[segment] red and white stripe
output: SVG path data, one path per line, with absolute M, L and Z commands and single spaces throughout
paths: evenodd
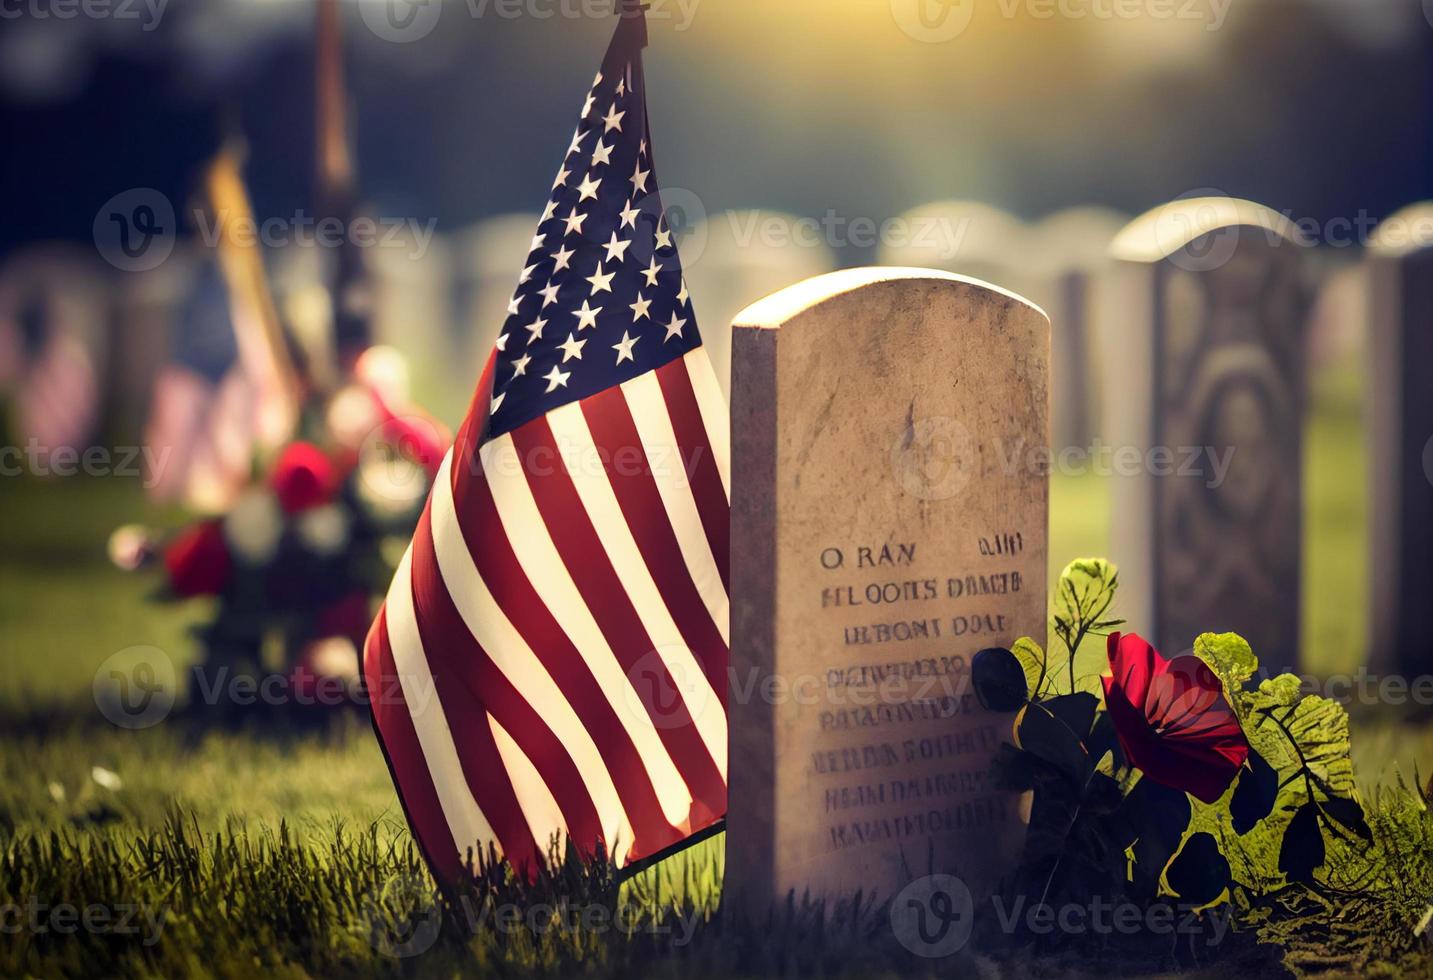
M 699 347 L 679 359 L 483 442 L 490 373 L 486 373 L 468 420 L 438 474 L 424 514 L 365 647 L 364 668 L 377 728 L 414 831 L 438 874 L 452 880 L 463 873 L 471 849 L 492 845 L 515 866 L 533 868 L 556 834 L 590 854 L 600 840 L 619 865 L 652 855 L 721 819 L 726 809 L 727 729 L 729 453 L 725 405 L 705 351 Z

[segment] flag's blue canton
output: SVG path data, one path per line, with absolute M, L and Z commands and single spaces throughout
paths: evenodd
M 494 438 L 558 407 L 596 393 L 658 367 L 699 346 L 700 341 L 672 232 L 664 218 L 647 132 L 645 95 L 640 61 L 634 59 L 597 75 L 543 214 L 498 340 L 487 438 Z

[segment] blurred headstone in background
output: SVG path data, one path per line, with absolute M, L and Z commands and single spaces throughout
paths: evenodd
M 1433 205 L 1432 201 L 1409 206 L 1386 218 L 1372 234 L 1367 261 L 1370 332 L 1369 380 L 1370 498 L 1372 550 L 1370 583 L 1371 659 L 1374 669 L 1413 676 L 1433 672 L 1433 381 Z
M 539 215 L 532 213 L 509 213 L 481 221 L 451 237 L 455 333 L 450 340 L 451 362 L 448 366 L 463 387 L 463 409 L 472 393 L 474 380 L 485 364 L 508 314 L 508 306 L 518 286 L 518 274 L 532 248 L 534 229 L 539 222 Z
M 977 201 L 947 200 L 923 205 L 903 213 L 891 227 L 901 229 L 900 237 L 892 233 L 877 252 L 880 265 L 938 269 L 982 280 L 1025 296 L 1033 294 L 1038 278 L 1028 260 L 1029 229 L 1017 216 Z
M 13 254 L 0 269 L 0 390 L 9 393 L 11 434 L 37 468 L 45 473 L 78 468 L 78 459 L 97 437 L 108 358 L 113 306 L 112 271 L 93 250 L 74 245 L 51 243 L 32 246 Z
M 1196 198 L 1171 202 L 1132 221 L 1110 246 L 1116 262 L 1111 279 L 1112 315 L 1102 332 L 1103 419 L 1112 448 L 1112 555 L 1121 567 L 1121 613 L 1171 655 L 1187 649 L 1201 631 L 1239 632 L 1269 668 L 1287 668 L 1299 663 L 1304 302 L 1299 231 L 1286 219 L 1261 205 L 1227 198 Z
M 1314 278 L 1306 346 L 1310 378 L 1322 371 L 1354 363 L 1366 348 L 1369 325 L 1367 309 L 1367 268 L 1360 255 L 1352 250 L 1345 250 L 1346 254 L 1334 259 L 1324 256 Z
M 331 295 L 325 284 L 327 261 L 326 248 L 313 243 L 303 244 L 294 243 L 265 250 L 265 258 L 276 307 L 288 341 L 302 354 L 306 374 L 323 384 L 332 384 L 334 322 Z
M 394 347 L 406 356 L 417 401 L 436 416 L 450 422 L 462 416 L 481 362 L 473 359 L 467 333 L 482 332 L 482 322 L 471 324 L 457 315 L 454 282 L 455 250 L 451 240 L 436 234 L 422 242 L 409 233 L 403 243 L 369 249 L 367 260 L 373 295 L 373 340 Z
M 1052 323 L 1051 386 L 1052 447 L 1057 455 L 1065 447 L 1088 447 L 1099 432 L 1097 363 L 1092 351 L 1097 324 L 1106 314 L 1104 282 L 1111 264 L 1109 247 L 1116 234 L 1129 222 L 1129 216 L 1110 209 L 1090 206 L 1069 208 L 1046 217 L 1030 230 L 1027 264 L 1037 276 L 1026 294 L 1046 311 Z
M 153 269 L 121 273 L 113 279 L 114 308 L 109 378 L 106 395 L 107 428 L 117 444 L 141 439 L 148 416 L 155 384 L 166 362 L 180 304 L 191 288 L 196 271 L 196 258 L 190 249 L 180 247 Z
M 735 314 L 757 300 L 794 283 L 835 269 L 834 251 L 823 235 L 819 221 L 771 210 L 745 209 L 720 212 L 694 225 L 680 241 L 683 265 L 699 330 L 724 393 L 730 395 L 731 322 Z

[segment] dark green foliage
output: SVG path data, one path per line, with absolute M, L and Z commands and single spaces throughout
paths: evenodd
M 996 647 L 981 650 L 973 658 L 971 668 L 972 683 L 977 697 L 982 705 L 989 710 L 1005 713 L 1017 711 L 1028 699 L 1025 669 L 1010 650 Z
M 1257 751 L 1251 750 L 1245 768 L 1241 771 L 1230 805 L 1231 820 L 1235 831 L 1241 835 L 1248 833 L 1260 821 L 1267 817 L 1273 810 L 1279 787 L 1279 775 Z
M 1133 884 L 1142 891 L 1151 895 L 1157 890 L 1160 876 L 1177 849 L 1190 821 L 1191 809 L 1189 797 L 1184 792 L 1166 787 L 1147 777 L 1142 777 L 1127 796 L 1119 815 L 1126 830 L 1133 838 L 1131 846 L 1133 857 Z
M 1061 715 L 1052 710 L 1049 702 L 1031 702 L 1017 716 L 1015 734 L 1018 747 L 1051 765 L 1076 786 L 1083 786 L 1093 768 L 1094 764 L 1081 740 L 1082 734 L 1070 726 Z
M 1203 831 L 1190 835 L 1166 871 L 1166 879 L 1169 886 L 1183 902 L 1195 905 L 1205 905 L 1216 900 L 1231 883 L 1230 867 L 1212 835 Z
M 1317 805 L 1310 801 L 1299 807 L 1285 829 L 1278 859 L 1278 867 L 1291 882 L 1313 882 L 1313 870 L 1324 863 L 1326 851 L 1321 830 Z

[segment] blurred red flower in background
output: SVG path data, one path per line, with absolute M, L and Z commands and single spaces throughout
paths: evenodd
M 233 568 L 219 520 L 209 520 L 194 525 L 182 531 L 164 550 L 163 559 L 168 575 L 171 588 L 179 595 L 184 597 L 218 594 L 228 583 Z
M 338 477 L 333 463 L 321 449 L 309 442 L 293 442 L 285 448 L 276 463 L 270 477 L 270 483 L 284 512 L 291 514 L 329 502 L 337 489 Z
M 1237 718 L 1224 695 L 1223 686 L 1209 666 L 1192 653 L 1168 660 L 1138 634 L 1111 633 L 1107 648 L 1111 672 L 1103 677 L 1106 704 L 1120 743 L 1130 763 L 1159 784 L 1189 793 L 1206 803 L 1213 803 L 1224 793 L 1247 758 L 1251 749 Z

